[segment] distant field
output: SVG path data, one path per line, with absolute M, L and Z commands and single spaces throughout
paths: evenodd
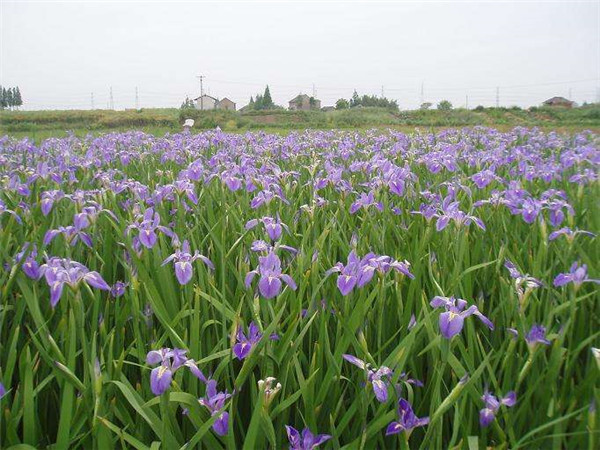
M 65 136 L 68 130 L 79 136 L 107 131 L 141 130 L 156 135 L 180 131 L 181 125 L 186 118 L 194 118 L 196 130 L 212 129 L 218 126 L 225 131 L 234 132 L 262 129 L 274 132 L 307 129 L 389 128 L 412 131 L 415 127 L 428 128 L 459 127 L 481 125 L 507 129 L 517 126 L 538 127 L 548 130 L 577 131 L 587 129 L 600 130 L 600 104 L 575 109 L 537 108 L 526 110 L 515 108 L 485 108 L 481 110 L 456 109 L 451 111 L 428 110 L 424 111 L 392 111 L 380 108 L 366 108 L 336 111 L 288 111 L 284 110 L 256 111 L 244 113 L 223 111 L 206 111 L 170 109 L 149 109 L 118 111 L 107 110 L 61 111 L 0 111 L 0 135 L 8 134 L 15 137 L 30 137 L 37 140 L 55 136 Z

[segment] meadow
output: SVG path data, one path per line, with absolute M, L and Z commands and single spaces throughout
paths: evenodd
M 55 137 L 98 135 L 108 132 L 121 132 L 134 129 L 162 137 L 166 133 L 180 133 L 184 120 L 192 118 L 195 122 L 193 131 L 209 130 L 218 127 L 226 132 L 243 133 L 250 131 L 267 131 L 271 133 L 281 134 L 309 129 L 329 130 L 333 129 L 360 130 L 364 131 L 375 128 L 388 128 L 408 133 L 418 127 L 422 130 L 429 131 L 469 126 L 486 126 L 508 131 L 517 126 L 538 127 L 546 131 L 577 132 L 585 130 L 600 130 L 600 105 L 592 104 L 572 109 L 547 107 L 523 109 L 516 107 L 482 108 L 469 109 L 459 108 L 447 111 L 435 110 L 405 110 L 397 111 L 385 108 L 369 107 L 329 111 L 290 111 L 282 109 L 238 112 L 218 110 L 201 111 L 191 108 L 150 108 L 122 110 L 88 110 L 0 111 L 0 135 L 6 134 L 18 138 L 32 138 L 38 143 L 45 139 Z
M 596 406 L 600 400 L 600 318 L 598 253 L 600 136 L 592 131 L 558 132 L 522 127 L 504 130 L 475 126 L 406 134 L 398 130 L 330 131 L 172 133 L 159 137 L 139 131 L 34 139 L 0 137 L 0 448 L 268 449 L 362 449 L 503 448 L 597 449 L 600 440 Z

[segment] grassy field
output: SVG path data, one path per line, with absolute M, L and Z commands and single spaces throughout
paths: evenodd
M 158 136 L 181 131 L 181 125 L 186 118 L 194 118 L 196 130 L 212 129 L 218 126 L 224 131 L 239 132 L 262 130 L 278 133 L 294 130 L 315 129 L 351 129 L 390 128 L 403 131 L 412 131 L 416 128 L 435 129 L 481 125 L 492 126 L 504 130 L 517 126 L 539 127 L 543 129 L 574 132 L 586 129 L 600 130 L 600 106 L 589 106 L 570 110 L 559 108 L 541 108 L 530 110 L 514 108 L 487 108 L 479 111 L 459 109 L 448 111 L 429 110 L 425 111 L 394 111 L 378 108 L 366 108 L 336 111 L 291 111 L 281 110 L 238 113 L 223 111 L 207 111 L 168 109 L 151 109 L 120 111 L 105 110 L 83 111 L 0 111 L 0 135 L 7 134 L 16 137 L 30 137 L 37 141 L 50 137 L 65 137 L 69 131 L 80 137 L 89 133 L 98 134 L 107 131 L 125 131 L 131 129 L 138 129 Z
M 312 448 L 307 434 L 302 445 L 293 430 L 309 429 L 325 449 L 597 449 L 600 440 L 596 406 L 600 401 L 600 305 L 597 286 L 600 226 L 598 173 L 600 137 L 593 132 L 557 133 L 519 127 L 505 132 L 490 128 L 475 127 L 408 134 L 395 131 L 305 131 L 286 134 L 205 132 L 157 137 L 139 131 L 45 140 L 39 144 L 3 137 L 0 149 L 0 447 L 10 449 L 255 449 Z

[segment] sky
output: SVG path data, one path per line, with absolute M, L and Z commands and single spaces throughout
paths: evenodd
M 268 84 L 275 103 L 287 106 L 289 100 L 299 93 L 316 94 L 323 106 L 335 104 L 336 99 L 350 97 L 356 88 L 359 94 L 382 95 L 397 100 L 402 109 L 413 109 L 425 101 L 435 104 L 445 98 L 458 107 L 493 106 L 532 106 L 554 95 L 568 97 L 579 103 L 600 101 L 600 1 L 522 2 L 291 2 L 222 1 L 218 2 L 50 1 L 0 1 L 0 85 L 20 87 L 25 109 L 88 109 L 109 107 L 111 86 L 115 109 L 133 108 L 137 107 L 179 107 L 186 96 L 197 97 L 200 92 L 199 74 L 204 76 L 204 92 L 219 98 L 228 97 L 240 107 Z

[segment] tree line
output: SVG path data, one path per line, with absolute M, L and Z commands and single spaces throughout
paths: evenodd
M 6 109 L 4 108 L 14 109 L 19 107 L 23 105 L 23 102 L 19 87 L 5 88 L 0 85 L 0 109 Z
M 256 96 L 251 96 L 247 108 L 249 110 L 269 110 L 282 108 L 276 105 L 273 101 L 270 93 L 269 86 L 267 85 L 263 94 L 256 94 Z
M 379 97 L 375 95 L 364 95 L 360 96 L 355 89 L 352 96 L 349 100 L 342 98 L 336 102 L 336 109 L 345 109 L 359 107 L 378 107 L 387 108 L 395 110 L 399 109 L 397 101 L 388 99 L 384 97 Z

